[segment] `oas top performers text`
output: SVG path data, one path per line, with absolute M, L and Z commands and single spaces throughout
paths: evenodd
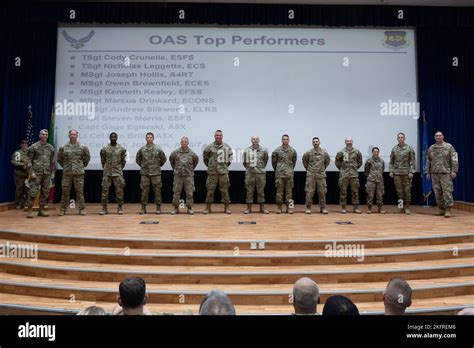
M 149 40 L 151 44 L 164 45 L 184 45 L 189 43 L 193 43 L 199 45 L 203 45 L 219 47 L 230 43 L 232 45 L 261 46 L 321 46 L 326 44 L 325 38 L 300 38 L 278 37 L 268 37 L 264 35 L 257 37 L 246 37 L 238 35 L 232 35 L 229 39 L 222 37 L 212 37 L 201 35 L 185 36 L 187 35 L 166 35 L 168 36 L 152 35 Z

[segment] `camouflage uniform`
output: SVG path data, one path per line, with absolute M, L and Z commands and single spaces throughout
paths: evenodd
M 246 204 L 253 204 L 255 188 L 257 191 L 257 202 L 261 204 L 265 203 L 264 191 L 266 183 L 266 171 L 265 169 L 269 159 L 269 155 L 267 149 L 259 145 L 255 147 L 252 145 L 245 149 L 243 156 L 243 164 L 246 169 L 245 175 L 246 199 Z
M 373 203 L 374 193 L 376 197 L 376 203 L 380 211 L 383 205 L 384 185 L 383 173 L 385 168 L 385 164 L 382 158 L 379 157 L 377 158 L 372 157 L 367 160 L 365 164 L 364 171 L 367 178 L 366 188 L 367 198 L 367 204 L 370 211 Z
M 347 189 L 350 184 L 352 196 L 352 204 L 356 206 L 359 204 L 359 194 L 358 190 L 360 185 L 358 174 L 358 169 L 362 166 L 363 162 L 361 152 L 355 148 L 349 149 L 346 147 L 339 151 L 336 156 L 335 163 L 340 172 L 338 184 L 340 188 L 340 204 L 344 206 L 347 204 Z
M 398 144 L 391 150 L 389 170 L 394 176 L 394 181 L 397 193 L 398 199 L 402 201 L 404 209 L 409 209 L 411 201 L 411 194 L 412 178 L 409 178 L 408 174 L 414 174 L 416 170 L 416 158 L 414 149 L 410 146 L 406 144 L 401 148 Z
M 193 205 L 193 194 L 195 190 L 194 179 L 194 171 L 199 161 L 199 159 L 195 152 L 188 147 L 187 149 L 180 148 L 173 151 L 169 158 L 171 166 L 174 170 L 173 191 L 173 204 L 175 208 L 179 208 L 179 201 L 183 186 L 186 194 L 186 204 L 189 210 Z
M 292 192 L 294 185 L 294 169 L 297 159 L 297 153 L 295 149 L 290 146 L 286 148 L 280 146 L 273 151 L 272 156 L 272 165 L 275 171 L 276 197 L 276 203 L 280 208 L 283 203 L 283 194 L 285 190 L 286 205 L 289 205 L 292 200 Z
M 230 203 L 229 189 L 230 183 L 228 174 L 229 172 L 228 167 L 232 160 L 233 152 L 229 145 L 223 142 L 220 144 L 213 142 L 206 147 L 203 153 L 203 160 L 208 169 L 207 171 L 208 175 L 206 183 L 207 192 L 206 203 L 211 204 L 214 200 L 214 192 L 218 184 L 221 194 L 222 201 L 225 205 Z
M 141 200 L 141 204 L 147 205 L 149 198 L 150 183 L 153 189 L 155 197 L 155 203 L 160 206 L 161 202 L 161 190 L 162 186 L 161 173 L 161 167 L 166 163 L 166 156 L 162 149 L 158 145 L 154 144 L 150 146 L 144 145 L 139 149 L 136 155 L 136 162 L 140 167 L 141 180 L 140 185 L 142 191 Z
M 54 155 L 55 151 L 53 146 L 51 144 L 47 143 L 36 142 L 28 148 L 28 152 L 27 153 L 30 164 L 29 165 L 29 176 L 31 177 L 32 173 L 36 175 L 36 179 L 30 179 L 29 182 L 30 188 L 27 202 L 27 206 L 31 208 L 39 187 L 41 186 L 40 205 L 40 211 L 46 205 L 49 194 L 49 189 L 51 178 L 55 171 L 55 160 Z
M 14 168 L 14 178 L 16 190 L 15 191 L 15 204 L 19 207 L 23 207 L 26 203 L 28 193 L 27 189 L 25 185 L 25 181 L 28 176 L 28 155 L 27 157 L 28 150 L 23 150 L 19 149 L 13 153 L 11 159 L 11 163 Z
M 312 148 L 303 155 L 302 161 L 305 168 L 307 170 L 305 187 L 306 197 L 305 202 L 306 206 L 310 208 L 313 203 L 313 198 L 316 187 L 318 193 L 320 209 L 324 209 L 326 205 L 326 196 L 327 191 L 326 176 L 326 169 L 330 163 L 330 157 L 326 150 L 319 147 L 315 148 Z
M 109 190 L 112 183 L 114 184 L 116 193 L 116 199 L 118 204 L 121 205 L 124 203 L 124 194 L 123 190 L 125 186 L 125 181 L 123 177 L 123 169 L 126 163 L 126 149 L 119 144 L 113 146 L 109 144 L 101 149 L 100 154 L 103 171 L 101 202 L 105 206 L 108 202 Z
M 425 167 L 426 174 L 431 174 L 432 185 L 438 207 L 442 210 L 450 208 L 454 205 L 453 196 L 453 180 L 450 173 L 458 173 L 458 160 L 457 153 L 453 146 L 446 142 L 441 143 L 443 144 L 434 144 L 429 147 L 426 156 L 426 169 Z
M 63 167 L 62 186 L 62 195 L 61 199 L 60 210 L 64 212 L 67 208 L 69 204 L 70 192 L 73 184 L 74 185 L 78 207 L 81 211 L 85 209 L 84 192 L 84 169 L 88 164 L 90 160 L 90 153 L 88 147 L 78 143 L 72 144 L 68 141 L 64 146 L 59 148 L 58 153 L 58 163 Z

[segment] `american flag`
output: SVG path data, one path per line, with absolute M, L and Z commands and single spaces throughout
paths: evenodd
M 27 117 L 28 117 L 27 124 L 26 133 L 26 137 L 29 146 L 33 144 L 35 139 L 34 140 L 34 135 L 33 116 L 31 104 L 28 108 L 28 112 Z

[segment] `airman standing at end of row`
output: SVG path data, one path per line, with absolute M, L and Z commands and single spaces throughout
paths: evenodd
M 12 155 L 11 160 L 14 170 L 15 194 L 15 201 L 16 209 L 22 209 L 25 207 L 28 193 L 28 191 L 24 181 L 28 178 L 28 144 L 27 140 L 21 140 L 20 145 L 20 149 L 16 150 Z
M 435 214 L 439 216 L 451 217 L 451 209 L 454 205 L 453 196 L 453 189 L 454 191 L 453 181 L 456 177 L 458 172 L 458 155 L 455 149 L 451 144 L 444 141 L 444 134 L 440 131 L 435 132 L 435 144 L 430 146 L 426 154 L 426 163 L 425 172 L 428 179 L 431 179 L 432 185 L 439 211 Z

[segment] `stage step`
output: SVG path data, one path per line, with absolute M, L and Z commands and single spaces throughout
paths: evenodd
M 31 296 L 4 294 L 0 294 L 0 314 L 24 314 L 33 315 L 62 314 L 75 314 L 79 311 L 89 306 L 96 305 L 104 308 L 110 313 L 115 306 L 116 302 L 88 301 L 71 301 L 67 299 L 54 299 L 36 296 Z M 466 295 L 464 296 L 454 296 L 432 299 L 427 299 L 413 300 L 412 307 L 406 312 L 413 314 L 454 314 L 466 307 L 471 306 L 474 301 L 474 295 Z M 278 306 L 266 305 L 236 305 L 236 313 L 240 315 L 250 314 L 253 315 L 289 315 L 293 313 L 293 309 L 291 305 L 282 305 Z M 147 305 L 148 309 L 154 314 L 170 314 L 183 315 L 198 314 L 199 308 L 199 304 L 159 304 L 153 303 Z M 376 302 L 356 303 L 361 314 L 383 314 L 383 302 Z M 322 313 L 323 303 L 318 306 L 318 313 Z
M 434 210 L 414 206 L 412 216 L 396 214 L 350 214 L 344 215 L 333 213 L 338 207 L 332 206 L 330 215 L 313 214 L 309 216 L 302 213 L 303 206 L 297 207 L 298 213 L 291 215 L 238 214 L 243 205 L 232 205 L 234 214 L 186 215 L 172 216 L 168 214 L 140 216 L 131 212 L 140 206 L 128 204 L 124 216 L 91 214 L 100 205 L 88 205 L 88 216 L 69 215 L 58 217 L 53 212 L 49 218 L 26 219 L 24 212 L 13 210 L 1 213 L 0 245 L 20 245 L 37 246 L 39 251 L 37 261 L 13 257 L 0 257 L 0 314 L 60 314 L 73 313 L 97 301 L 109 310 L 115 305 L 119 282 L 129 275 L 142 276 L 147 282 L 147 290 L 150 296 L 149 305 L 151 311 L 181 314 L 187 309 L 195 312 L 204 295 L 212 289 L 220 289 L 228 293 L 239 314 L 292 314 L 290 302 L 293 283 L 302 276 L 312 277 L 319 284 L 323 303 L 329 295 L 340 294 L 348 296 L 366 313 L 382 313 L 382 294 L 388 281 L 396 275 L 407 279 L 413 290 L 412 313 L 429 314 L 454 314 L 460 309 L 474 303 L 474 215 L 456 210 L 452 219 L 433 216 Z M 334 257 L 326 257 L 329 249 L 336 248 Z M 391 206 L 388 210 L 395 213 L 397 207 Z
M 38 250 L 38 259 L 74 262 L 78 261 L 92 263 L 148 265 L 213 266 L 265 266 L 345 264 L 376 263 L 433 260 L 459 258 L 474 257 L 474 243 L 462 243 L 438 245 L 427 245 L 385 248 L 367 248 L 354 243 L 340 244 L 347 251 L 337 255 L 337 245 L 329 244 L 327 249 L 317 250 L 224 250 L 168 249 L 128 249 L 83 246 L 79 247 L 75 246 L 41 243 L 34 243 Z M 29 243 L 19 240 L 0 239 L 0 245 L 8 245 L 18 247 L 33 246 Z M 328 254 L 326 250 L 334 250 L 335 254 Z
M 465 243 L 474 243 L 474 233 L 462 233 L 436 234 L 424 236 L 401 236 L 374 238 L 329 238 L 314 240 L 277 240 L 261 238 L 253 239 L 218 240 L 172 239 L 165 239 L 141 237 L 134 238 L 128 237 L 121 238 L 110 236 L 101 236 L 70 234 L 62 234 L 31 232 L 22 232 L 0 229 L 0 239 L 21 241 L 33 243 L 102 247 L 126 249 L 185 249 L 208 250 L 233 250 L 237 247 L 240 251 L 251 250 L 251 243 L 265 242 L 265 250 L 324 250 L 327 245 L 348 243 L 362 245 L 366 248 L 382 248 L 411 246 L 434 245 Z
M 196 284 L 147 284 L 147 290 L 149 297 L 148 303 L 199 304 L 206 293 L 213 289 L 219 289 L 228 293 L 233 303 L 241 305 L 281 305 L 288 304 L 292 293 L 292 284 L 249 285 L 217 284 L 210 285 Z M 118 291 L 118 283 L 108 282 L 99 282 L 40 278 L 0 273 L 0 293 L 32 296 L 38 294 L 45 297 L 64 299 L 71 298 L 82 301 L 102 301 L 111 302 L 115 301 Z M 474 276 L 466 277 L 431 279 L 410 281 L 414 299 L 436 298 L 450 296 L 474 295 Z M 328 297 L 334 295 L 342 295 L 347 296 L 356 302 L 374 302 L 382 300 L 382 294 L 386 286 L 386 282 L 375 282 L 377 283 L 320 284 L 321 298 L 322 303 Z
M 257 267 L 243 266 L 155 266 L 102 264 L 92 263 L 45 260 L 32 261 L 27 259 L 4 258 L 0 260 L 0 272 L 43 277 L 47 275 L 52 278 L 111 281 L 120 281 L 124 278 L 132 275 L 141 277 L 151 283 L 222 283 L 245 284 L 293 283 L 302 276 L 312 277 L 321 282 L 356 282 L 385 281 L 396 275 L 408 279 L 426 279 L 436 277 L 450 277 L 474 275 L 474 258 L 463 258 L 409 262 L 344 265 L 310 265 L 288 266 L 261 266 Z

